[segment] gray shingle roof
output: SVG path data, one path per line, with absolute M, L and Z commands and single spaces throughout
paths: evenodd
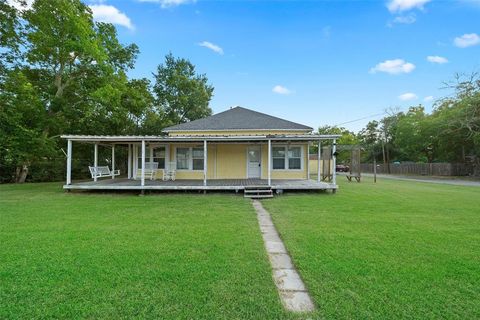
M 312 128 L 307 126 L 279 118 L 241 107 L 235 107 L 226 111 L 204 118 L 168 127 L 163 130 L 164 132 L 175 131 L 187 131 L 226 130 L 302 130 L 309 131 L 313 130 Z

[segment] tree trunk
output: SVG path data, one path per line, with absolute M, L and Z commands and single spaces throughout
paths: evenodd
M 16 183 L 24 183 L 28 174 L 28 166 L 25 164 L 16 168 L 16 180 L 15 178 Z

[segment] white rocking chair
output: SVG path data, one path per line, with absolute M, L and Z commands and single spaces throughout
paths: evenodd
M 156 172 L 157 172 L 158 168 L 158 162 L 145 162 L 145 178 L 147 178 L 151 180 L 154 180 Z M 140 167 L 138 170 L 137 168 L 137 173 L 136 178 L 141 178 L 142 170 Z
M 89 170 L 91 174 L 92 179 L 95 178 L 112 177 L 120 175 L 120 170 L 117 170 L 111 171 L 108 166 L 99 166 L 95 167 L 93 166 L 89 166 Z
M 163 174 L 163 181 L 167 181 L 170 180 L 175 181 L 176 177 L 176 162 L 169 162 L 167 168 L 164 169 Z

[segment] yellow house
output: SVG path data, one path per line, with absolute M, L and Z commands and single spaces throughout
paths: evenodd
M 336 190 L 335 176 L 329 182 L 320 181 L 320 174 L 312 178 L 309 163 L 309 150 L 312 143 L 319 144 L 324 140 L 336 140 L 338 135 L 312 135 L 312 128 L 307 126 L 241 107 L 235 107 L 215 115 L 165 128 L 163 136 L 90 136 L 68 135 L 61 136 L 67 140 L 67 182 L 64 189 L 121 189 L 144 190 L 246 190 L 253 189 L 258 191 L 262 189 L 270 190 L 259 194 L 269 193 L 273 190 L 281 191 L 295 189 L 307 190 L 311 189 Z M 93 181 L 73 183 L 71 174 L 72 142 L 94 143 L 94 161 L 90 168 Z M 127 172 L 123 174 L 115 170 L 115 147 L 127 147 Z M 106 146 L 112 148 L 112 156 L 107 165 L 99 166 L 98 159 L 98 146 Z

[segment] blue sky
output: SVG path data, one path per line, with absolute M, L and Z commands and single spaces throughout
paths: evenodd
M 391 1 L 253 1 L 121 0 L 107 0 L 99 2 L 90 1 L 96 18 L 116 23 L 121 42 L 138 44 L 141 52 L 131 76 L 150 78 L 167 53 L 172 52 L 175 56 L 187 58 L 197 66 L 198 72 L 206 74 L 215 90 L 211 105 L 214 112 L 220 112 L 236 104 L 312 126 L 340 124 L 364 117 L 369 118 L 342 125 L 352 130 L 359 131 L 369 120 L 381 118 L 368 116 L 379 114 L 388 108 L 398 107 L 404 110 L 410 105 L 424 104 L 429 112 L 435 100 L 451 93 L 442 87 L 444 81 L 452 80 L 456 72 L 480 71 L 480 1 L 395 0 Z

